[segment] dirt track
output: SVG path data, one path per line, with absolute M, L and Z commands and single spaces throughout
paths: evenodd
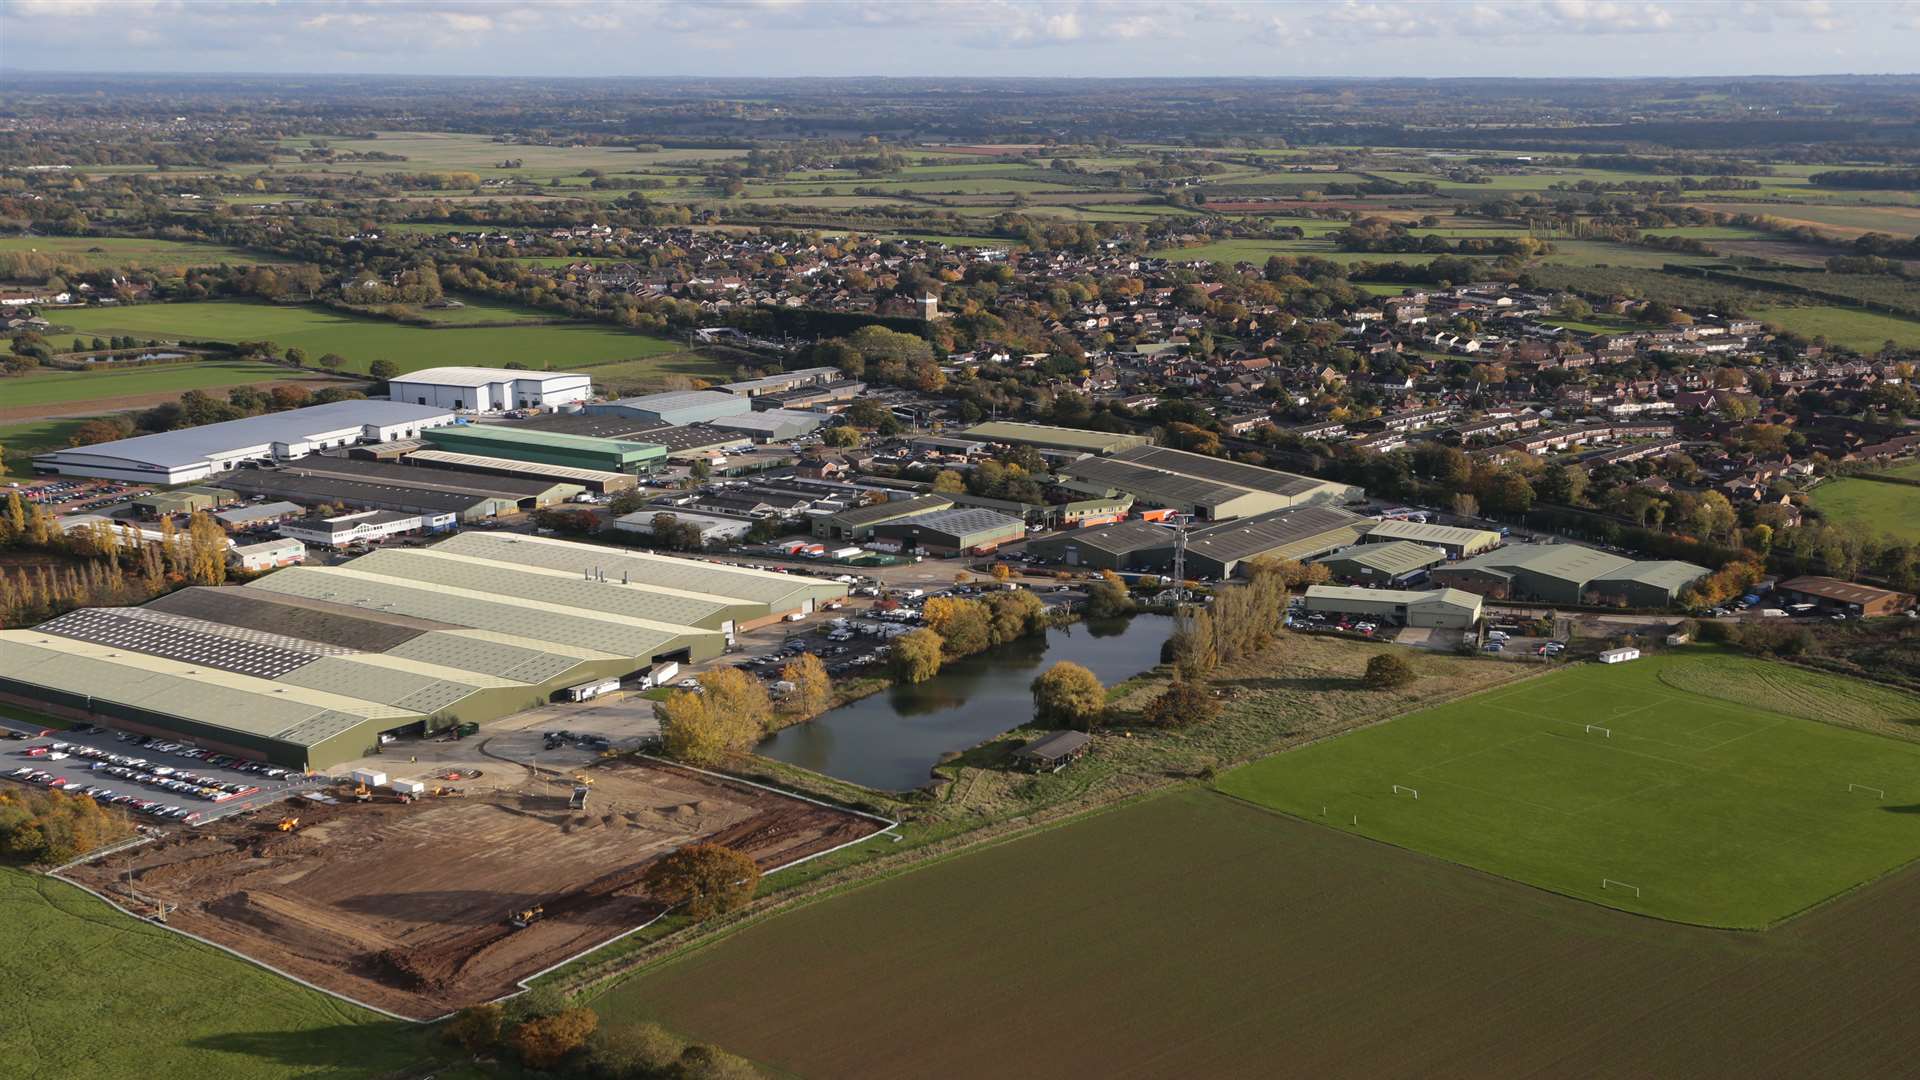
M 767 869 L 877 831 L 871 820 L 664 766 L 621 763 L 598 767 L 586 814 L 566 809 L 567 783 L 553 782 L 523 790 L 413 804 L 284 804 L 303 821 L 293 835 L 277 832 L 278 809 L 189 831 L 73 871 L 75 877 L 141 913 L 157 901 L 178 904 L 168 922 L 359 1000 L 421 1019 L 510 993 L 518 980 L 646 921 L 661 909 L 638 885 L 653 857 L 701 838 L 743 850 Z M 545 913 L 527 929 L 512 929 L 509 914 L 538 905 Z

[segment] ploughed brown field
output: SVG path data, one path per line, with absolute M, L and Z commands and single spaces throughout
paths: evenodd
M 1667 923 L 1566 898 L 1202 791 L 1186 789 L 861 888 L 757 924 L 622 983 L 592 1003 L 610 1021 L 649 1017 L 803 1077 L 909 1078 L 966 1076 L 1085 1077 L 1775 1077 L 1912 1075 L 1920 1031 L 1908 1013 L 1920 987 L 1920 873 L 1912 866 L 1766 932 L 1725 931 Z
M 619 763 L 598 766 L 586 813 L 567 809 L 568 782 L 416 802 L 326 805 L 295 799 L 283 805 L 302 825 L 291 834 L 278 831 L 279 811 L 269 810 L 192 829 L 76 869 L 70 875 L 143 915 L 157 903 L 177 903 L 167 922 L 356 1000 L 411 1017 L 428 1018 L 512 992 L 519 980 L 653 918 L 662 908 L 639 884 L 654 858 L 695 840 L 722 843 L 752 855 L 764 870 L 869 834 L 879 827 L 869 819 L 667 766 Z M 524 930 L 509 925 L 511 914 L 539 905 L 544 913 Z

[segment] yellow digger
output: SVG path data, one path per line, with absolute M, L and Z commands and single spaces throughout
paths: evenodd
M 276 826 L 278 830 L 284 833 L 291 833 L 299 828 L 301 819 L 297 816 L 288 816 L 281 819 Z
M 516 929 L 524 929 L 540 918 L 544 912 L 543 906 L 538 905 L 518 911 L 512 914 L 509 919 L 510 925 Z

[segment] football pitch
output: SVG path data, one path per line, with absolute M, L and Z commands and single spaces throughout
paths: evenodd
M 1218 781 L 1222 791 L 1296 816 L 1594 902 L 1677 921 L 1733 928 L 1763 928 L 1920 857 L 1920 746 L 1770 711 L 1765 680 L 1717 680 L 1694 677 L 1747 662 L 1695 650 L 1613 666 L 1585 665 L 1427 710 L 1235 770 Z M 1903 721 L 1920 720 L 1920 699 L 1914 699 Z M 1682 686 L 1725 686 L 1713 697 Z

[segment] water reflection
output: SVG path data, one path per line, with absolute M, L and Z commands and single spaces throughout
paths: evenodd
M 932 680 L 916 685 L 896 687 L 771 736 L 756 749 L 760 754 L 884 791 L 920 786 L 943 753 L 965 749 L 1024 722 L 1031 717 L 1030 682 L 1041 670 L 1059 660 L 1071 660 L 1089 667 L 1103 682 L 1112 683 L 1154 666 L 1171 624 L 1165 616 L 1143 615 L 1128 619 L 1092 620 L 1007 644 L 948 665 Z

